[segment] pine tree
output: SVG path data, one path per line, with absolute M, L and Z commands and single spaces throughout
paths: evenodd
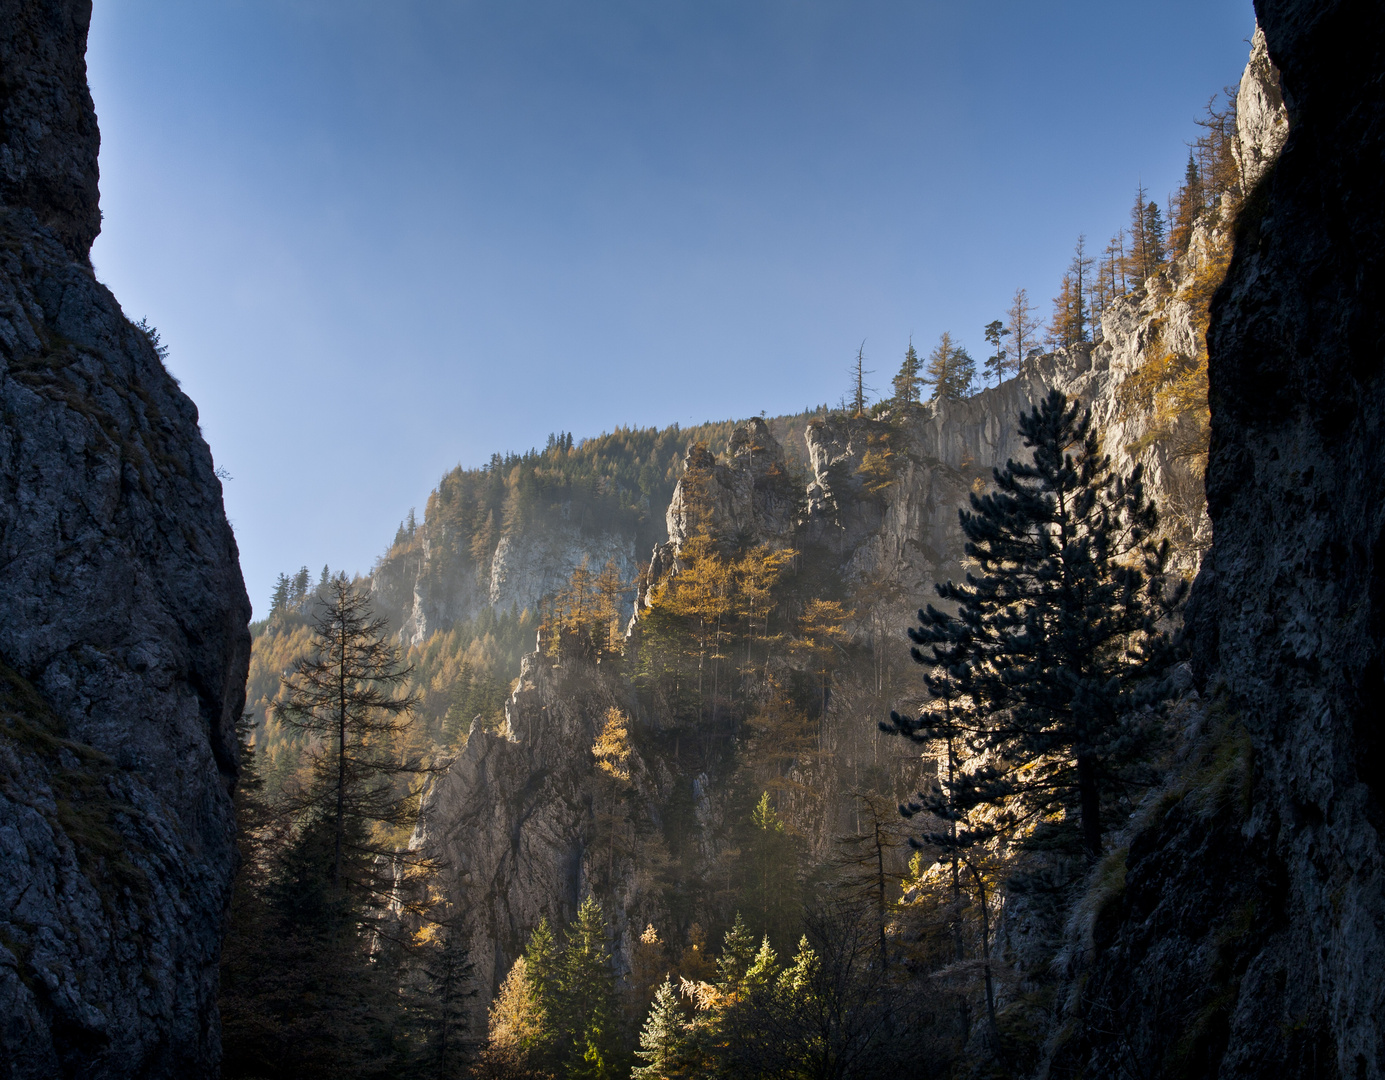
M 1004 776 L 1007 792 L 1038 811 L 1075 810 L 1081 826 L 1081 846 L 1090 858 L 1099 857 L 1103 831 L 1102 800 L 1116 777 L 1119 764 L 1138 749 L 1141 732 L 1126 720 L 1135 687 L 1163 657 L 1166 640 L 1154 624 L 1182 594 L 1164 597 L 1161 581 L 1170 548 L 1151 539 L 1158 522 L 1157 509 L 1145 498 L 1139 465 L 1127 479 L 1113 473 L 1089 414 L 1056 390 L 1020 422 L 1020 433 L 1033 454 L 1033 464 L 1010 463 L 994 473 L 996 492 L 971 498 L 971 511 L 960 511 L 967 553 L 979 566 L 962 584 L 939 585 L 939 595 L 959 608 L 955 617 L 928 607 L 912 637 L 917 644 L 936 646 L 932 659 L 943 664 L 986 719 L 976 737 L 996 760 L 1017 766 Z
M 1007 352 L 1002 346 L 1001 338 L 1011 333 L 1000 320 L 994 320 L 984 328 L 985 339 L 995 351 L 985 360 L 985 371 L 988 376 L 994 375 L 997 387 L 1005 376 L 1011 365 L 1007 364 Z
M 895 402 L 902 405 L 919 402 L 922 383 L 921 375 L 921 363 L 911 339 L 899 371 L 892 381 Z
M 941 335 L 939 343 L 929 355 L 924 381 L 933 387 L 931 401 L 948 400 L 959 400 L 969 395 L 975 376 L 975 363 L 964 348 L 954 342 L 949 332 L 945 332 Z

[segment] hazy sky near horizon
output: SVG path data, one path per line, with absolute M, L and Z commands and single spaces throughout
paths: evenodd
M 928 0 L 391 0 L 97 0 L 87 60 L 100 123 L 103 227 L 92 261 L 129 316 L 158 326 L 220 467 L 250 596 L 261 616 L 276 574 L 305 565 L 364 572 L 448 468 L 543 444 L 547 435 L 783 413 L 841 398 L 858 343 L 885 389 L 911 336 L 925 350 L 947 329 L 982 356 L 982 329 L 1023 285 L 1046 316 L 1079 233 L 1098 247 L 1125 221 L 1137 182 L 1162 202 L 1180 180 L 1201 106 L 1241 75 L 1255 21 L 1250 0 L 941 3 Z

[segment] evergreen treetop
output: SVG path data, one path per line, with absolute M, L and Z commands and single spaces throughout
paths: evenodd
M 1088 412 L 1056 390 L 1020 421 L 1020 432 L 1034 456 L 1031 464 L 1011 462 L 994 472 L 995 492 L 971 497 L 971 511 L 959 511 L 968 554 L 978 565 L 963 584 L 938 585 L 939 596 L 958 607 L 955 616 L 927 606 L 909 637 L 932 655 L 914 649 L 915 659 L 942 669 L 933 685 L 953 696 L 967 699 L 976 707 L 975 742 L 1009 770 L 975 782 L 977 802 L 1019 795 L 1034 809 L 1076 811 L 1084 850 L 1094 859 L 1101 851 L 1103 797 L 1117 780 L 1117 766 L 1138 750 L 1142 732 L 1126 720 L 1136 686 L 1164 658 L 1167 640 L 1154 625 L 1180 595 L 1165 597 L 1161 583 L 1170 548 L 1152 539 L 1158 520 L 1156 508 L 1145 498 L 1139 465 L 1128 478 L 1113 473 Z
M 985 338 L 994 351 L 985 361 L 985 371 L 987 376 L 994 376 L 997 387 L 1004 378 L 1010 366 L 1007 362 L 1007 351 L 1002 344 L 1002 338 L 1011 334 L 1011 330 L 1005 327 L 1002 321 L 997 319 L 987 324 L 984 330 Z
M 970 394 L 975 377 L 975 363 L 965 349 L 955 342 L 950 333 L 945 332 L 941 335 L 939 343 L 930 354 L 924 380 L 933 387 L 932 400 L 960 400 Z
M 892 381 L 895 402 L 903 405 L 919 402 L 922 384 L 921 371 L 922 363 L 910 339 L 910 341 L 899 370 Z

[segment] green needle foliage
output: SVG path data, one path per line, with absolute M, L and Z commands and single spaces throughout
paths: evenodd
M 329 822 L 332 836 L 331 884 L 335 887 L 355 886 L 372 892 L 376 858 L 396 853 L 368 840 L 370 825 L 404 826 L 412 823 L 412 801 L 401 797 L 391 780 L 397 775 L 422 771 L 417 763 L 400 760 L 395 751 L 395 737 L 404 732 L 417 699 L 412 693 L 396 698 L 394 689 L 409 678 L 411 670 L 401 666 L 396 648 L 388 641 L 386 620 L 370 618 L 369 599 L 342 576 L 329 582 L 324 606 L 313 617 L 312 652 L 300 658 L 283 680 L 285 699 L 275 709 L 279 720 L 312 740 L 312 781 L 298 798 L 300 808 Z
M 977 806 L 1019 799 L 1033 813 L 1075 809 L 1081 824 L 1081 848 L 1094 860 L 1101 852 L 1103 797 L 1119 784 L 1119 768 L 1144 750 L 1144 730 L 1130 719 L 1138 684 L 1149 679 L 1167 655 L 1168 639 L 1155 625 L 1183 595 L 1165 596 L 1163 582 L 1169 547 L 1154 541 L 1158 510 L 1144 495 L 1140 466 L 1127 478 L 1114 473 L 1088 412 L 1055 390 L 1018 425 L 1034 459 L 1029 465 L 1012 461 L 994 473 L 996 491 L 971 498 L 971 511 L 960 511 L 967 553 L 979 566 L 962 584 L 938 585 L 939 596 L 957 606 L 956 616 L 928 606 L 910 632 L 915 660 L 933 669 L 928 686 L 945 707 L 916 718 L 892 716 L 891 728 L 921 741 L 954 740 L 965 733 L 975 750 L 988 751 L 992 768 L 961 779 L 954 773 L 942 800 L 924 803 L 950 823 L 948 845 L 980 842 L 994 822 L 973 836 L 956 827 Z
M 666 978 L 658 990 L 641 1033 L 639 1049 L 634 1054 L 646 1064 L 635 1067 L 631 1073 L 631 1080 L 667 1080 L 690 1075 L 688 1020 L 685 1010 L 679 1005 L 677 993 L 670 979 Z

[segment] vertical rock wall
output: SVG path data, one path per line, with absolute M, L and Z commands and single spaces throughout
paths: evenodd
M 1257 801 L 1251 827 L 1264 832 L 1286 869 L 1285 904 L 1304 925 L 1306 958 L 1317 969 L 1341 1075 L 1354 1077 L 1385 1075 L 1385 691 L 1385 212 L 1385 9 L 1370 0 L 1262 0 L 1256 5 L 1271 56 L 1281 71 L 1291 130 L 1283 152 L 1247 202 L 1229 278 L 1216 300 L 1209 340 L 1213 433 L 1207 487 L 1215 538 L 1213 563 L 1203 581 L 1197 651 L 1216 658 L 1206 669 L 1244 721 L 1257 753 Z
M 1215 298 L 1208 337 L 1212 434 L 1206 488 L 1214 540 L 1189 602 L 1191 653 L 1205 701 L 1184 750 L 1188 765 L 1145 810 L 1125 847 L 1099 875 L 1104 880 L 1071 943 L 1075 961 L 1050 1075 L 1112 1075 L 1137 1060 L 1148 1076 L 1377 1078 L 1385 1075 L 1385 518 L 1385 64 L 1385 9 L 1370 0 L 1258 0 L 1257 52 L 1280 69 L 1289 134 L 1276 163 L 1259 151 L 1283 126 L 1268 122 L 1256 96 L 1240 108 L 1241 164 L 1255 184 L 1241 213 L 1229 275 Z
M 196 408 L 166 371 L 148 336 L 126 319 L 115 299 L 92 275 L 87 254 L 100 222 L 96 198 L 97 125 L 85 79 L 84 50 L 90 3 L 0 0 L 0 1077 L 212 1077 L 220 1059 L 215 987 L 222 921 L 235 862 L 231 791 L 236 773 L 235 722 L 243 706 L 250 610 L 209 449 L 199 433 Z

